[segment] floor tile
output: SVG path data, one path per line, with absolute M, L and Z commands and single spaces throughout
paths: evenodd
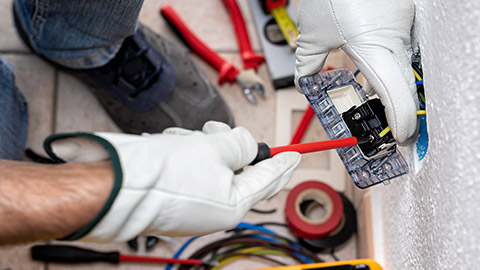
M 29 113 L 29 128 L 27 142 L 27 148 L 31 148 L 39 153 L 43 153 L 43 142 L 45 138 L 51 134 L 53 122 L 54 98 L 54 84 L 55 70 L 44 61 L 33 55 L 13 54 L 4 54 L 5 59 L 11 63 L 14 68 L 16 79 L 16 83 L 18 88 L 24 95 L 28 103 Z
M 95 97 L 89 90 L 87 86 L 76 78 L 60 71 L 58 78 L 57 108 L 56 115 L 56 120 L 55 133 L 83 131 L 85 132 L 92 131 L 97 131 L 120 132 L 120 131 L 109 117 Z
M 23 43 L 18 36 L 15 28 L 13 22 L 12 8 L 13 0 L 7 0 L 3 1 L 0 1 L 0 52 L 8 52 L 6 51 L 13 52 L 11 51 L 20 52 L 28 52 L 28 49 Z
M 216 51 L 227 52 L 238 51 L 238 47 L 233 27 L 230 21 L 228 13 L 222 2 L 218 0 L 206 0 L 202 1 L 188 0 L 179 1 L 171 0 L 146 0 L 140 14 L 140 21 L 151 28 L 156 32 L 163 35 L 171 40 L 179 41 L 165 21 L 159 13 L 160 7 L 165 4 L 171 5 L 194 33 L 211 48 Z M 253 49 L 257 51 L 261 49 L 260 43 L 258 37 L 255 31 L 253 20 L 248 9 L 248 5 L 246 0 L 239 0 L 238 3 L 243 12 Z
M 30 250 L 31 246 L 43 243 L 29 243 L 31 244 L 18 245 L 0 246 L 0 269 L 23 270 L 39 270 L 44 269 L 44 263 L 31 260 Z

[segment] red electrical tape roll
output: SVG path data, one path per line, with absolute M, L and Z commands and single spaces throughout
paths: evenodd
M 288 195 L 285 208 L 285 214 L 287 223 L 291 231 L 297 236 L 309 239 L 319 239 L 325 237 L 335 229 L 340 222 L 343 212 L 343 205 L 341 197 L 336 191 L 326 184 L 318 181 L 308 181 L 295 186 Z M 313 200 L 324 207 L 326 214 L 319 220 L 315 220 L 308 217 L 301 211 L 300 206 L 301 203 L 309 200 Z

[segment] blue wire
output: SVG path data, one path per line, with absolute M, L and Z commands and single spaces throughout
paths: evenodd
M 271 230 L 262 226 L 259 226 L 244 222 L 240 222 L 236 227 L 236 228 L 241 229 L 249 229 L 258 230 L 267 233 L 275 235 L 279 235 L 278 234 Z
M 265 240 L 276 243 L 282 243 L 280 240 L 272 238 L 262 235 L 252 235 L 253 238 L 257 238 L 260 239 Z M 304 263 L 313 263 L 313 260 L 312 260 L 306 256 L 303 255 L 295 251 L 292 252 L 297 255 L 300 259 L 302 259 Z
M 279 235 L 275 232 L 262 226 L 259 226 L 244 222 L 240 222 L 236 227 L 236 228 L 243 229 L 247 229 L 258 230 L 267 233 L 272 234 L 277 236 Z M 287 239 L 290 245 L 295 248 L 297 249 L 301 248 L 293 242 Z
M 423 80 L 419 80 L 421 81 L 416 81 L 416 85 L 419 86 L 419 85 L 423 85 Z
M 248 229 L 257 230 L 278 236 L 278 234 L 273 231 L 266 228 L 262 226 L 259 226 L 244 222 L 240 222 L 236 227 L 236 228 L 243 229 Z M 293 252 L 301 258 L 307 263 L 311 263 L 314 261 L 309 258 L 297 252 Z M 256 238 L 259 238 L 275 242 L 282 242 L 278 240 L 277 239 L 271 238 L 265 236 L 257 235 Z M 289 240 L 288 241 L 289 244 L 296 249 L 300 249 L 300 247 L 293 242 Z
M 244 222 L 240 222 L 235 228 L 242 229 L 249 229 L 256 230 L 270 234 L 272 234 L 278 236 L 278 234 L 271 230 L 262 226 L 259 226 Z M 173 258 L 179 258 L 180 256 L 187 247 L 189 245 L 198 237 L 192 237 L 186 241 L 177 251 L 173 256 Z M 276 239 L 261 235 L 254 235 L 253 237 L 266 240 L 268 241 L 277 242 L 281 242 L 277 239 Z M 306 263 L 313 263 L 313 260 L 297 252 L 293 252 L 302 259 Z M 288 243 L 293 247 L 297 249 L 301 248 L 293 242 L 289 240 L 288 239 Z M 171 270 L 173 266 L 173 264 L 167 264 L 165 268 L 165 270 Z
M 177 251 L 173 256 L 173 258 L 179 258 L 181 254 L 186 248 L 189 244 L 190 244 L 197 238 L 199 237 L 195 236 L 188 239 Z M 165 270 L 171 270 L 173 266 L 173 264 L 167 264 L 165 268 Z
M 355 78 L 360 72 L 360 70 L 358 69 L 354 72 L 353 76 L 354 75 Z
M 425 110 L 426 106 L 425 105 L 421 99 L 419 99 L 419 103 L 420 109 Z

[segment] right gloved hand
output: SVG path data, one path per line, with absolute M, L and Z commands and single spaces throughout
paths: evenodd
M 323 68 L 326 58 L 331 50 L 341 48 L 354 62 L 378 95 L 385 108 L 386 117 L 395 139 L 400 143 L 404 143 L 415 134 L 417 127 L 417 120 L 416 111 L 418 102 L 414 77 L 411 65 L 411 44 L 410 37 L 414 16 L 414 4 L 411 0 L 305 0 L 300 3 L 298 18 L 299 36 L 297 40 L 295 84 L 303 76 L 308 76 L 317 73 Z
M 283 188 L 287 183 L 300 160 L 300 154 L 293 152 L 282 153 L 261 162 L 239 173 L 235 173 L 249 164 L 255 158 L 258 148 L 257 144 L 251 135 L 245 128 L 239 127 L 232 130 L 228 125 L 218 122 L 207 122 L 201 131 L 193 131 L 177 128 L 167 129 L 161 134 L 132 135 L 108 133 L 54 135 L 46 140 L 46 150 L 53 159 L 76 162 L 95 161 L 107 158 L 111 159 L 115 173 L 115 181 L 113 190 L 102 212 L 87 227 L 67 239 L 73 240 L 78 239 L 88 241 L 101 242 L 124 241 L 139 235 L 158 235 L 177 236 L 200 235 L 234 227 L 251 207 L 259 201 L 271 197 Z

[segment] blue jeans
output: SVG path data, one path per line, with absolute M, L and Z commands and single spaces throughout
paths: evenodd
M 14 78 L 13 69 L 9 63 L 0 55 L 0 138 L 0 158 L 5 159 L 11 159 L 18 160 L 23 157 L 23 151 L 27 137 L 28 123 L 28 119 L 27 104 L 22 94 L 17 89 L 15 85 Z
M 39 54 L 58 64 L 71 68 L 84 69 L 102 66 L 111 60 L 120 48 L 124 39 L 136 32 L 139 13 L 144 0 L 15 0 L 15 12 L 23 30 L 32 48 Z M 0 56 L 0 158 L 7 159 L 22 159 L 27 133 L 27 105 L 21 93 L 16 89 L 12 67 Z
M 79 69 L 84 69 L 102 66 L 112 59 L 120 48 L 124 39 L 136 32 L 139 13 L 144 0 L 15 0 L 15 11 L 29 40 L 30 44 L 37 53 L 63 66 Z

